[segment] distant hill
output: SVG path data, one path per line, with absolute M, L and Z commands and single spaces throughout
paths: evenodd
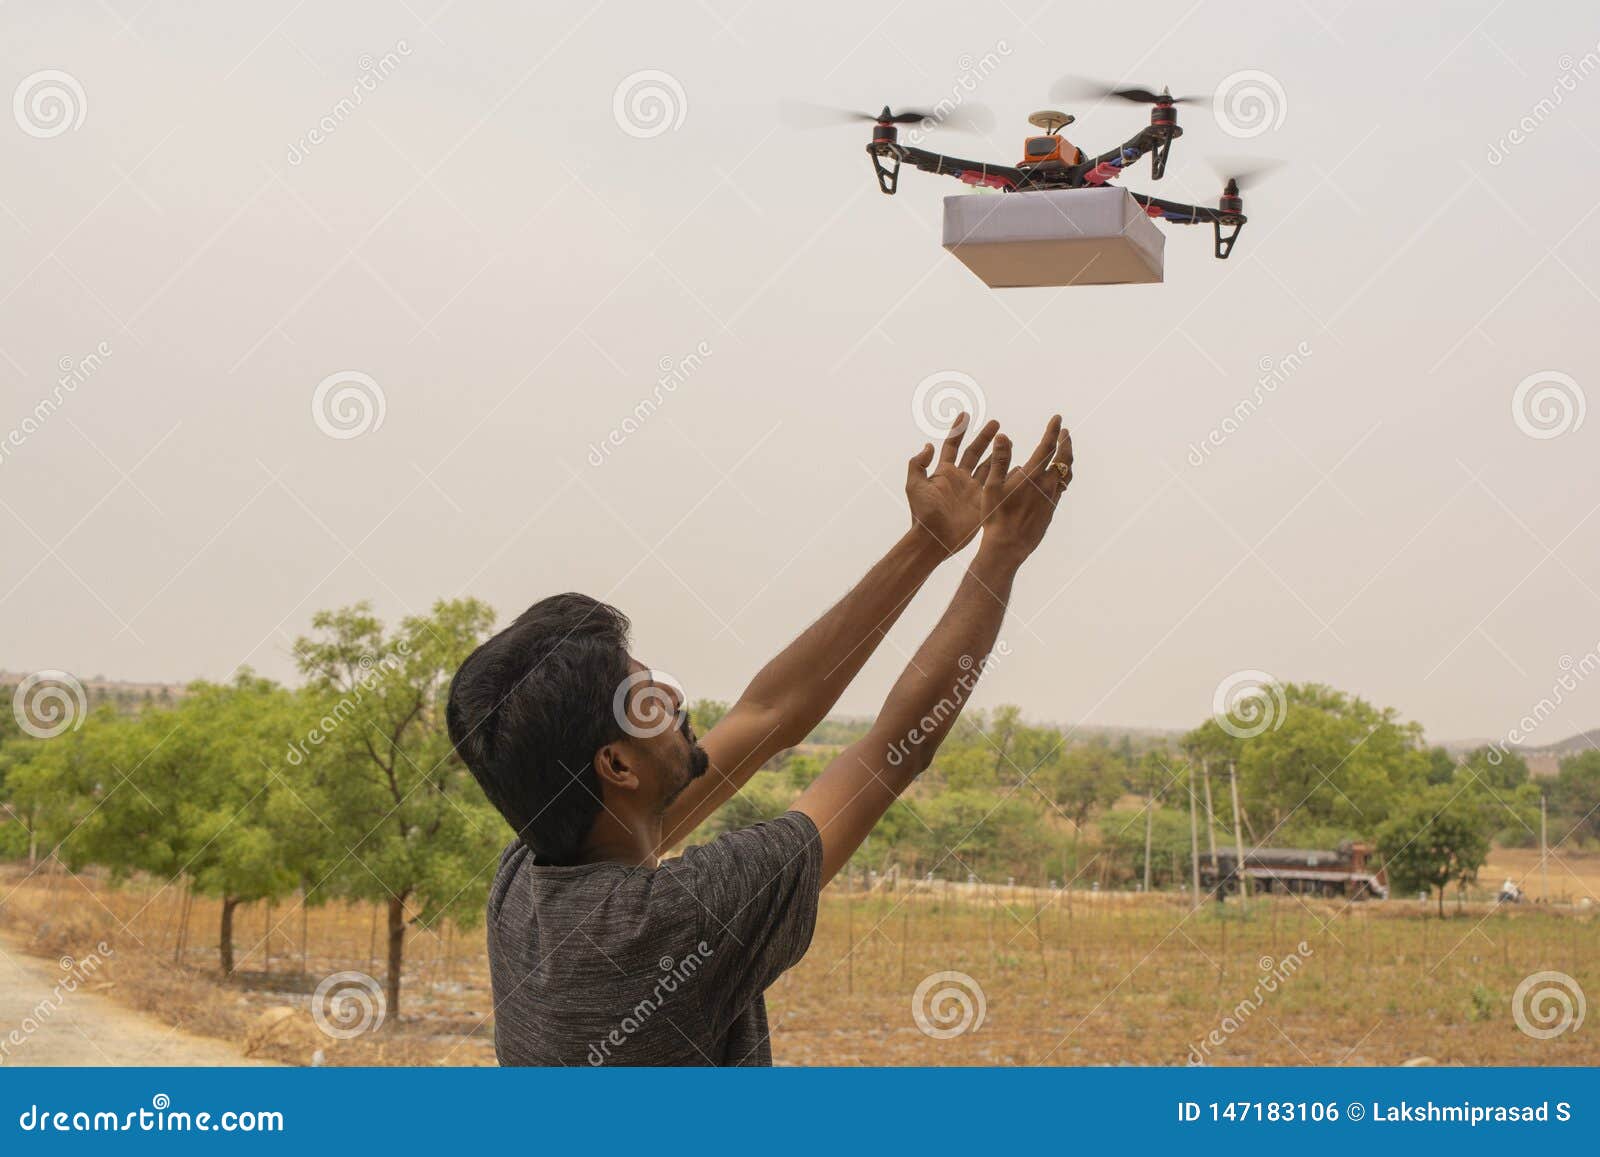
M 1540 747 L 1522 748 L 1523 754 L 1538 753 L 1547 753 L 1558 756 L 1566 756 L 1593 750 L 1600 750 L 1600 728 L 1595 728 L 1570 737 L 1560 742 Z
M 84 690 L 91 709 L 103 702 L 109 702 L 123 709 L 129 709 L 151 703 L 169 703 L 185 695 L 187 691 L 186 684 L 158 682 L 136 682 L 108 679 L 100 675 L 86 678 L 78 675 L 78 681 Z M 8 701 L 17 686 L 29 676 L 25 673 L 0 670 L 0 689 Z
M 1527 761 L 1531 775 L 1538 778 L 1554 777 L 1558 772 L 1560 759 L 1591 750 L 1600 750 L 1600 728 L 1595 728 L 1546 745 L 1532 746 L 1519 746 L 1512 748 Z M 1439 745 L 1458 757 L 1497 741 L 1488 739 L 1460 739 L 1443 741 Z
M 1084 724 L 1068 725 L 1052 722 L 1037 722 L 1029 720 L 1030 725 L 1054 728 L 1070 736 L 1073 743 L 1097 741 L 1119 746 L 1125 738 L 1136 752 L 1159 748 L 1172 748 L 1185 733 L 1186 729 Z M 858 740 L 866 733 L 872 722 L 870 717 L 850 715 L 830 715 L 814 729 L 803 746 L 809 749 L 842 746 Z
M 188 693 L 186 683 L 118 681 L 99 675 L 79 679 L 92 706 L 108 701 L 126 710 L 152 703 L 170 703 Z M 1173 746 L 1189 729 L 1085 724 L 1043 724 L 1071 733 L 1075 740 L 1100 740 L 1118 745 L 1126 738 L 1136 750 Z M 1600 748 L 1600 726 L 1549 744 L 1514 748 L 1528 763 L 1532 776 L 1543 778 L 1556 776 L 1561 758 Z M 806 748 L 829 748 L 845 745 L 864 734 L 871 721 L 868 717 L 837 715 L 828 717 L 808 738 Z M 1488 737 L 1439 740 L 1436 744 L 1459 758 L 1474 750 L 1500 741 Z M 8 700 L 17 684 L 27 676 L 23 673 L 0 670 L 0 692 Z

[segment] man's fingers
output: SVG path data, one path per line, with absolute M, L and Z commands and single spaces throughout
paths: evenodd
M 963 412 L 956 417 L 942 445 L 940 455 L 940 463 L 951 464 L 955 463 L 958 449 L 969 424 L 969 417 L 967 413 Z
M 1071 434 L 1069 429 L 1063 427 L 1060 433 L 1052 466 L 1060 465 L 1066 467 L 1062 474 L 1064 484 L 1071 481 L 1073 464 L 1073 450 Z
M 929 443 L 924 445 L 922 449 L 908 461 L 907 484 L 920 478 L 925 478 L 928 465 L 932 462 L 934 455 L 933 445 Z
M 1070 432 L 1064 427 L 1059 436 L 1053 457 L 1047 468 L 1046 476 L 1051 484 L 1051 505 L 1055 505 L 1065 493 L 1072 479 L 1072 470 L 1073 456 Z
M 986 489 L 993 488 L 998 489 L 1003 483 L 1009 471 L 1012 451 L 1011 440 L 1004 434 L 998 434 L 994 440 L 992 452 L 985 464 L 989 470 L 983 482 Z
M 1038 445 L 1024 466 L 1025 471 L 1034 474 L 1042 473 L 1050 461 L 1052 453 L 1057 446 L 1062 422 L 1060 415 L 1054 415 L 1050 420 Z
M 977 436 L 967 447 L 960 459 L 960 467 L 969 472 L 973 472 L 999 429 L 998 421 L 990 419 L 979 431 Z
M 974 479 L 982 486 L 986 481 L 992 466 L 992 459 L 985 459 L 973 472 Z

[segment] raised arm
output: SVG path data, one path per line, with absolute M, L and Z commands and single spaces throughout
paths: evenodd
M 1010 445 L 1003 435 L 997 440 L 984 487 L 985 523 L 981 545 L 946 611 L 894 685 L 877 720 L 864 738 L 844 750 L 798 798 L 793 808 L 814 820 L 822 836 L 824 882 L 845 864 L 893 802 L 928 765 L 974 689 L 1004 617 L 1017 569 L 1039 544 L 1071 476 L 1071 443 L 1058 418 L 1053 418 L 1034 453 L 1024 466 L 1009 471 Z
M 759 671 L 734 706 L 701 741 L 711 761 L 707 773 L 684 790 L 664 816 L 660 850 L 669 849 L 736 792 L 773 755 L 802 741 L 832 708 L 934 569 L 972 540 L 982 520 L 982 486 L 987 470 L 983 456 L 999 429 L 991 420 L 962 452 L 968 416 L 960 414 L 937 452 L 929 443 L 908 462 L 906 492 L 913 525 L 877 564 L 836 604 Z

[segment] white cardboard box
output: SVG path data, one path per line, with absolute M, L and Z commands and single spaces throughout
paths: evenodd
M 950 196 L 944 199 L 943 245 L 990 287 L 1024 287 L 1163 282 L 1164 235 L 1127 191 L 1115 186 L 1094 188 Z

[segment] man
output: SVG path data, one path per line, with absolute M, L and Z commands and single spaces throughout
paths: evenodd
M 698 742 L 678 689 L 627 653 L 628 621 L 618 610 L 580 594 L 559 595 L 539 602 L 468 657 L 452 683 L 447 722 L 455 748 L 518 836 L 502 856 L 487 906 L 498 1059 L 504 1064 L 770 1065 L 771 1053 L 764 992 L 809 946 L 821 887 L 839 871 L 892 803 L 928 764 L 962 708 L 997 637 L 1017 570 L 1040 543 L 1071 476 L 1072 442 L 1054 417 L 1028 461 L 1013 469 L 1011 441 L 990 421 L 962 451 L 968 419 L 961 415 L 936 455 L 931 444 L 910 460 L 906 488 L 913 526 L 846 596 L 760 671 L 726 715 Z M 778 752 L 799 743 L 828 712 L 935 567 L 981 533 L 981 541 L 949 606 L 894 685 L 868 734 L 840 753 L 782 816 L 689 849 L 676 859 L 661 859 Z

